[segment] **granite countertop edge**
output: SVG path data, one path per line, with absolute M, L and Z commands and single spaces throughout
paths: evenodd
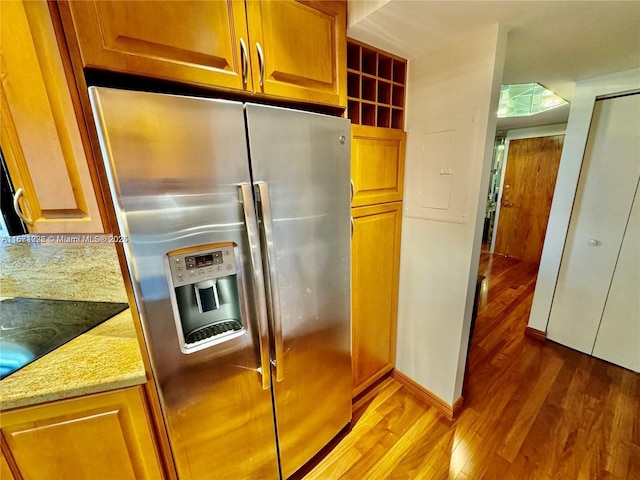
M 0 381 L 0 410 L 37 405 L 43 403 L 145 384 L 147 380 L 131 312 L 127 309 L 92 329 Z

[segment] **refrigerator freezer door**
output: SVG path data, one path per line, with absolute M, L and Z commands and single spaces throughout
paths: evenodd
M 243 106 L 238 103 L 91 87 L 90 92 L 111 190 L 121 232 L 128 240 L 124 247 L 136 301 L 169 435 L 170 444 L 179 478 L 248 478 L 263 479 L 278 478 L 278 469 L 271 392 L 263 388 L 256 311 L 250 266 L 250 257 L 239 185 L 250 181 Z M 166 253 L 217 243 L 233 244 L 238 292 L 245 333 L 225 342 L 187 354 L 181 352 L 165 263 Z M 190 287 L 186 291 L 193 296 L 194 289 Z
M 268 188 L 257 188 L 261 195 L 268 195 L 271 218 L 262 218 L 262 232 L 270 238 L 263 238 L 263 260 L 271 247 L 271 264 L 265 266 L 265 272 L 275 274 L 269 285 L 279 290 L 268 295 L 280 304 L 270 306 L 273 335 L 277 341 L 281 333 L 282 345 L 273 345 L 275 361 L 273 383 L 282 474 L 286 479 L 325 446 L 351 419 L 350 302 L 350 167 L 349 120 L 258 105 L 246 105 L 253 178 L 259 187 L 265 182 Z M 259 205 L 258 210 L 264 214 L 265 210 Z

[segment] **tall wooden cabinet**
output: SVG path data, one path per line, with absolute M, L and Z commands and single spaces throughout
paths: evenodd
M 84 67 L 129 73 L 199 85 L 219 87 L 274 97 L 346 107 L 346 1 L 275 0 L 257 1 L 105 1 L 101 0 L 81 1 L 61 2 L 62 13 L 69 16 Z
M 18 209 L 31 233 L 100 233 L 105 231 L 101 217 L 100 200 L 91 176 L 89 162 L 91 157 L 76 84 L 71 72 L 69 57 L 64 44 L 59 44 L 54 28 L 56 18 L 51 16 L 47 2 L 43 1 L 3 2 L 0 18 L 0 38 L 2 80 L 0 90 L 1 135 L 0 143 L 16 192 Z
M 348 39 L 348 115 L 352 122 L 352 149 L 351 168 L 353 193 L 351 202 L 353 225 L 352 250 L 352 344 L 353 396 L 358 395 L 393 369 L 395 365 L 396 331 L 397 311 L 405 147 L 404 119 L 406 60 L 364 44 Z
M 352 210 L 353 226 L 352 249 L 352 334 L 353 396 L 357 395 L 394 368 L 395 361 L 396 328 L 397 310 L 404 165 L 405 133 L 399 130 L 357 125 L 352 125 L 352 173 L 353 187 Z
M 75 478 L 80 479 L 162 479 L 164 475 L 152 430 L 142 387 L 134 387 L 126 389 L 2 412 L 0 427 L 4 446 L 15 464 L 16 478 L 29 479 Z M 3 457 L 2 462 L 2 479 L 11 468 Z

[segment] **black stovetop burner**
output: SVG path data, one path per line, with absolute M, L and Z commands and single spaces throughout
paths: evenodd
M 0 301 L 0 380 L 12 373 L 128 308 L 127 303 L 60 300 L 15 297 Z

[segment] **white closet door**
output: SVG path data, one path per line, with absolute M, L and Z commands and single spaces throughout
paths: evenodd
M 595 107 L 580 178 L 548 325 L 548 338 L 591 355 L 609 290 L 640 174 L 640 94 L 627 96 L 597 101 Z
M 634 202 L 625 234 L 599 329 L 596 338 L 593 355 L 621 366 L 640 372 L 640 193 L 637 186 Z

